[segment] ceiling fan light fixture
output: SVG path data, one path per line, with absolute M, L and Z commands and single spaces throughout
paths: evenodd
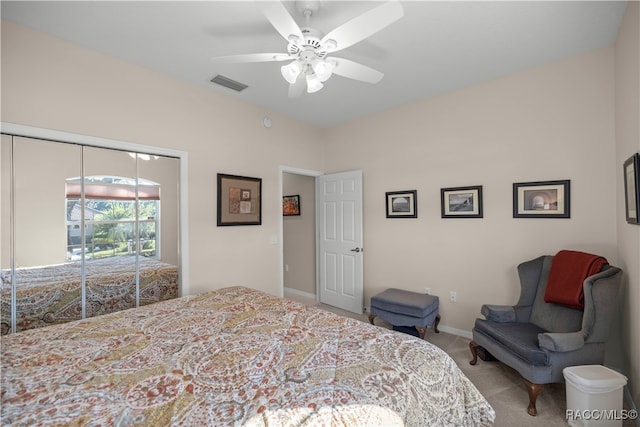
M 309 74 L 306 76 L 307 86 L 307 92 L 310 93 L 314 93 L 322 89 L 324 85 L 323 84 L 318 77 L 314 74 Z
M 321 51 L 325 51 L 330 52 L 335 51 L 337 48 L 337 42 L 333 39 L 329 39 L 325 41 L 324 41 L 320 49 Z
M 299 36 L 292 34 L 288 36 L 287 40 L 291 43 L 295 45 L 299 45 L 301 40 Z
M 321 82 L 327 81 L 332 75 L 335 64 L 330 61 L 319 59 L 312 64 L 312 68 L 315 74 Z
M 283 77 L 288 83 L 293 84 L 295 83 L 301 71 L 301 66 L 297 60 L 281 67 L 281 72 Z

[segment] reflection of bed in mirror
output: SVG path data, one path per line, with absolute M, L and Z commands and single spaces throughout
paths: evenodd
M 19 331 L 81 319 L 82 315 L 81 262 L 71 262 L 57 265 L 16 269 L 16 326 Z M 136 307 L 136 278 L 135 257 L 128 256 L 100 259 L 86 259 L 86 318 Z M 179 292 L 178 267 L 152 258 L 139 257 L 140 283 L 140 306 L 177 297 Z M 1 326 L 3 335 L 11 332 L 11 270 L 2 270 L 1 307 Z

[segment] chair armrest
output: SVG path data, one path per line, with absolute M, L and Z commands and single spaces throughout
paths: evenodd
M 486 304 L 481 307 L 481 314 L 484 315 L 487 320 L 493 321 L 501 323 L 514 322 L 516 321 L 516 314 L 513 306 L 501 305 L 486 305 Z
M 539 347 L 550 351 L 559 352 L 567 352 L 577 350 L 584 346 L 584 336 L 582 332 L 570 332 L 568 333 L 544 333 L 538 334 Z

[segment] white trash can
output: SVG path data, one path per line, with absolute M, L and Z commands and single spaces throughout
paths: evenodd
M 566 382 L 567 420 L 571 426 L 621 426 L 623 418 L 623 388 L 627 382 L 627 378 L 623 375 L 601 365 L 584 365 L 564 368 L 563 373 Z

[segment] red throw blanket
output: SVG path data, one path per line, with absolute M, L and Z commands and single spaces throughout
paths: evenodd
M 557 303 L 571 308 L 580 309 L 584 309 L 584 298 L 583 283 L 586 278 L 601 271 L 604 265 L 608 264 L 607 260 L 601 256 L 577 251 L 561 250 L 553 258 L 544 298 L 545 302 Z

